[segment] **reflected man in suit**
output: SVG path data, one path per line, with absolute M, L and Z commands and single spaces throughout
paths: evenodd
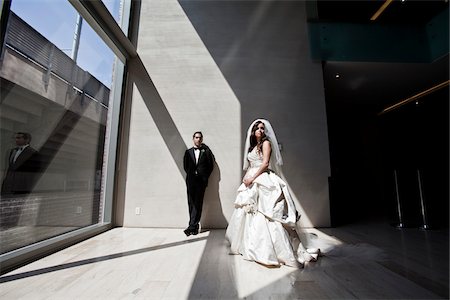
M 189 225 L 184 231 L 186 236 L 198 234 L 200 220 L 202 211 L 203 201 L 205 190 L 208 184 L 208 180 L 213 170 L 214 164 L 214 155 L 207 145 L 203 144 L 203 136 L 202 132 L 198 131 L 193 134 L 193 140 L 194 146 L 186 151 L 184 157 L 184 169 L 186 173 L 187 197 L 188 197 L 189 215 L 190 216 Z
M 37 160 L 37 151 L 30 146 L 31 138 L 31 134 L 24 132 L 17 132 L 15 135 L 15 141 L 16 147 L 9 151 L 6 174 L 3 180 L 1 190 L 1 195 L 18 194 L 25 194 L 30 193 L 33 187 L 35 175 L 38 167 Z

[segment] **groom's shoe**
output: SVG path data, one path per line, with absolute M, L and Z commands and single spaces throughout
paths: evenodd
M 193 234 L 191 230 L 188 228 L 184 230 L 184 232 L 186 236 L 191 236 L 189 235 Z

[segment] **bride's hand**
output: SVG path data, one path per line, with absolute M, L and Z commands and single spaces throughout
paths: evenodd
M 247 187 L 251 185 L 253 181 L 253 178 L 251 177 L 247 178 L 244 178 L 243 181 L 244 185 Z

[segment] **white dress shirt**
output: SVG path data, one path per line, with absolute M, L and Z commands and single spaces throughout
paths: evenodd
M 200 149 L 198 148 L 194 148 L 195 160 L 195 161 L 197 165 L 200 153 Z

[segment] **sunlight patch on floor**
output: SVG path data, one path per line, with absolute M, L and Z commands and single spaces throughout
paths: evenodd
M 267 267 L 251 261 L 245 261 L 241 255 L 235 255 L 233 258 L 233 266 L 232 270 L 234 277 L 237 293 L 238 291 L 239 298 L 244 298 L 256 293 L 258 291 L 288 276 L 292 273 L 298 270 L 298 269 L 286 266 L 271 268 Z

